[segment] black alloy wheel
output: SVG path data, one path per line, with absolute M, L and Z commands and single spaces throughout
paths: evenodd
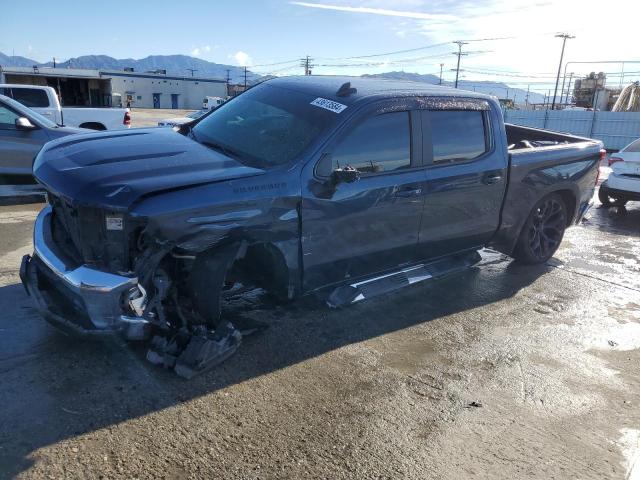
M 543 263 L 553 256 L 561 243 L 567 224 L 567 216 L 565 204 L 559 195 L 552 194 L 539 201 L 529 215 L 521 233 L 514 256 L 517 260 L 531 264 Z

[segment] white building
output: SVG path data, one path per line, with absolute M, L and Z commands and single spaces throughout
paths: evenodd
M 165 71 L 147 72 L 39 67 L 0 67 L 0 83 L 42 85 L 54 87 L 58 93 L 63 106 L 126 106 L 129 101 L 132 108 L 198 109 L 202 107 L 204 97 L 209 96 L 227 98 L 227 86 L 225 80 L 199 77 L 166 75 Z

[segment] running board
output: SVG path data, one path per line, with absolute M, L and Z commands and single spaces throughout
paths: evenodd
M 354 303 L 380 295 L 389 293 L 410 285 L 430 279 L 435 279 L 447 275 L 463 271 L 478 263 L 482 258 L 477 251 L 467 253 L 460 254 L 433 262 L 405 268 L 398 271 L 338 287 L 332 291 L 327 300 L 328 306 L 334 308 L 342 307 Z

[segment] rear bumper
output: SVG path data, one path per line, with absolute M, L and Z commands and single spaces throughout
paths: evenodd
M 135 340 L 147 338 L 151 332 L 151 324 L 146 318 L 127 315 L 124 307 L 126 294 L 137 287 L 138 282 L 136 277 L 117 275 L 93 269 L 83 265 L 75 267 L 68 264 L 58 252 L 52 240 L 51 229 L 52 208 L 48 206 L 41 211 L 36 220 L 34 228 L 34 256 L 24 255 L 20 271 L 20 277 L 28 293 L 34 300 L 37 310 L 49 322 L 65 331 L 87 335 L 97 335 L 118 332 L 128 339 Z
M 636 201 L 640 201 L 640 193 L 632 191 L 626 190 L 622 190 L 617 188 L 613 188 L 608 185 L 608 181 L 605 181 L 600 187 L 600 191 L 605 191 L 611 196 L 617 198 Z
M 614 191 L 622 195 L 632 198 L 633 196 L 640 197 L 640 178 L 636 178 L 619 175 L 612 173 L 602 185 L 603 186 L 613 192 Z

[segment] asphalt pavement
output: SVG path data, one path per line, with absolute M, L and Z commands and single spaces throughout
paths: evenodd
M 481 264 L 457 276 L 420 284 L 345 309 L 331 310 L 310 298 L 279 308 L 249 298 L 245 314 L 269 323 L 268 331 L 247 339 L 237 354 L 220 367 L 188 381 L 144 361 L 145 348 L 113 339 L 88 341 L 62 335 L 38 316 L 18 280 L 20 256 L 31 251 L 31 229 L 39 205 L 0 206 L 0 478 L 246 478 L 639 479 L 640 471 L 640 202 L 623 208 L 594 208 L 585 224 L 569 230 L 557 255 L 544 266 L 518 266 L 502 255 L 486 250 Z

